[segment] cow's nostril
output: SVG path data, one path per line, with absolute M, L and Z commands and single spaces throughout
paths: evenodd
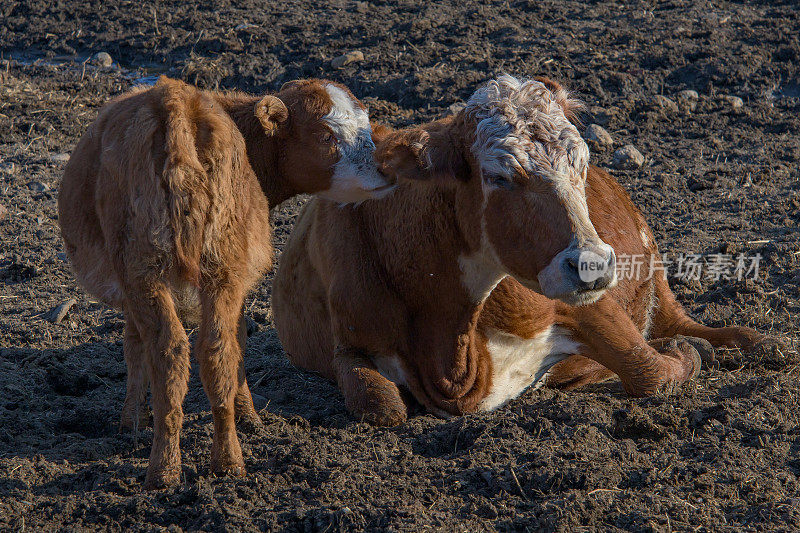
M 569 267 L 577 273 L 578 271 L 579 273 L 579 262 L 578 258 L 572 257 L 571 257 L 567 259 L 567 263 Z

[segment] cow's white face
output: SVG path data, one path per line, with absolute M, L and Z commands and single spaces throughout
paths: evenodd
M 589 156 L 588 148 L 575 127 L 567 118 L 565 106 L 570 103 L 563 89 L 551 90 L 545 83 L 534 80 L 521 81 L 505 74 L 482 87 L 471 97 L 463 111 L 467 124 L 474 124 L 474 136 L 470 149 L 474 160 L 473 179 L 479 180 L 483 199 L 481 218 L 483 248 L 487 248 L 500 268 L 528 287 L 547 296 L 573 304 L 591 303 L 616 283 L 614 250 L 599 238 L 589 217 L 585 193 L 585 182 Z M 591 272 L 585 270 L 588 260 Z

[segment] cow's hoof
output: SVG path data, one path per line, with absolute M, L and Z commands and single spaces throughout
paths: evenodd
M 675 340 L 678 344 L 679 349 L 684 353 L 691 356 L 693 369 L 689 379 L 695 378 L 700 372 L 700 367 L 713 367 L 716 363 L 714 356 L 714 347 L 705 339 L 698 337 L 686 337 L 682 335 L 676 335 Z
M 407 419 L 407 410 L 404 404 L 402 406 L 392 405 L 385 405 L 377 406 L 373 409 L 351 410 L 351 414 L 360 421 L 363 421 L 375 426 L 388 427 L 393 427 L 404 423 Z
M 651 344 L 658 352 L 675 360 L 679 363 L 680 367 L 677 372 L 673 372 L 666 376 L 665 382 L 673 381 L 679 384 L 696 377 L 699 373 L 702 366 L 702 362 L 700 354 L 698 350 L 690 339 L 681 335 L 676 335 L 675 337 L 660 339 L 651 342 Z
M 362 390 L 346 393 L 346 406 L 351 414 L 357 419 L 376 426 L 391 427 L 404 423 L 407 419 L 407 407 L 401 396 L 398 388 L 394 383 L 387 381 L 375 381 L 372 387 L 366 387 Z
M 713 346 L 708 340 L 698 337 L 684 336 L 678 335 L 681 339 L 692 346 L 698 353 L 700 357 L 702 365 L 707 368 L 714 368 L 718 366 L 715 356 L 715 351 Z

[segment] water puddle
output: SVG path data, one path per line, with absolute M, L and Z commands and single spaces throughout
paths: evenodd
M 44 66 L 58 68 L 73 69 L 80 72 L 105 70 L 116 71 L 135 85 L 153 86 L 160 76 L 168 72 L 169 68 L 162 65 L 155 65 L 141 66 L 134 69 L 130 69 L 120 66 L 116 61 L 109 67 L 100 67 L 90 63 L 92 56 L 87 57 L 75 56 L 56 56 L 49 58 L 44 58 L 18 52 L 13 52 L 4 59 L 25 66 Z

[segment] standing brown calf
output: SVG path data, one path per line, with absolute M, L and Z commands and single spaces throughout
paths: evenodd
M 125 316 L 124 352 L 130 375 L 122 424 L 133 424 L 146 389 L 145 367 L 151 385 L 154 420 L 154 437 L 145 486 L 152 489 L 177 483 L 180 473 L 179 436 L 183 418 L 182 404 L 187 388 L 190 346 L 181 318 L 199 322 L 196 350 L 202 381 L 211 404 L 214 426 L 210 469 L 217 474 L 245 472 L 234 420 L 235 414 L 258 423 L 241 364 L 245 337 L 242 307 L 246 293 L 273 262 L 267 193 L 280 203 L 289 192 L 318 192 L 341 203 L 381 196 L 391 188 L 375 168 L 370 126 L 363 106 L 341 85 L 315 80 L 288 83 L 277 95 L 260 98 L 203 92 L 179 81 L 163 78 L 151 89 L 135 89 L 107 104 L 78 144 L 66 168 L 59 197 L 59 219 L 68 255 L 81 284 L 106 303 L 123 309 Z
M 351 413 L 378 425 L 394 425 L 406 420 L 407 408 L 397 387 L 406 386 L 417 400 L 434 413 L 453 414 L 494 409 L 532 385 L 540 385 L 551 366 L 576 354 L 592 360 L 592 369 L 576 363 L 558 373 L 561 382 L 596 379 L 598 368 L 618 374 L 629 395 L 650 395 L 666 384 L 685 382 L 699 371 L 698 341 L 681 335 L 701 337 L 716 345 L 752 347 L 765 337 L 748 328 L 706 328 L 687 317 L 662 278 L 616 280 L 615 253 L 646 254 L 657 252 L 652 233 L 624 190 L 610 175 L 588 163 L 588 149 L 570 120 L 576 105 L 562 88 L 548 79 L 521 81 L 504 75 L 477 91 L 458 115 L 404 130 L 375 129 L 379 138 L 376 156 L 387 172 L 407 180 L 387 199 L 341 209 L 321 199 L 307 204 L 282 255 L 273 290 L 273 314 L 281 342 L 293 363 L 337 381 Z M 587 279 L 579 272 L 587 257 L 602 269 Z

